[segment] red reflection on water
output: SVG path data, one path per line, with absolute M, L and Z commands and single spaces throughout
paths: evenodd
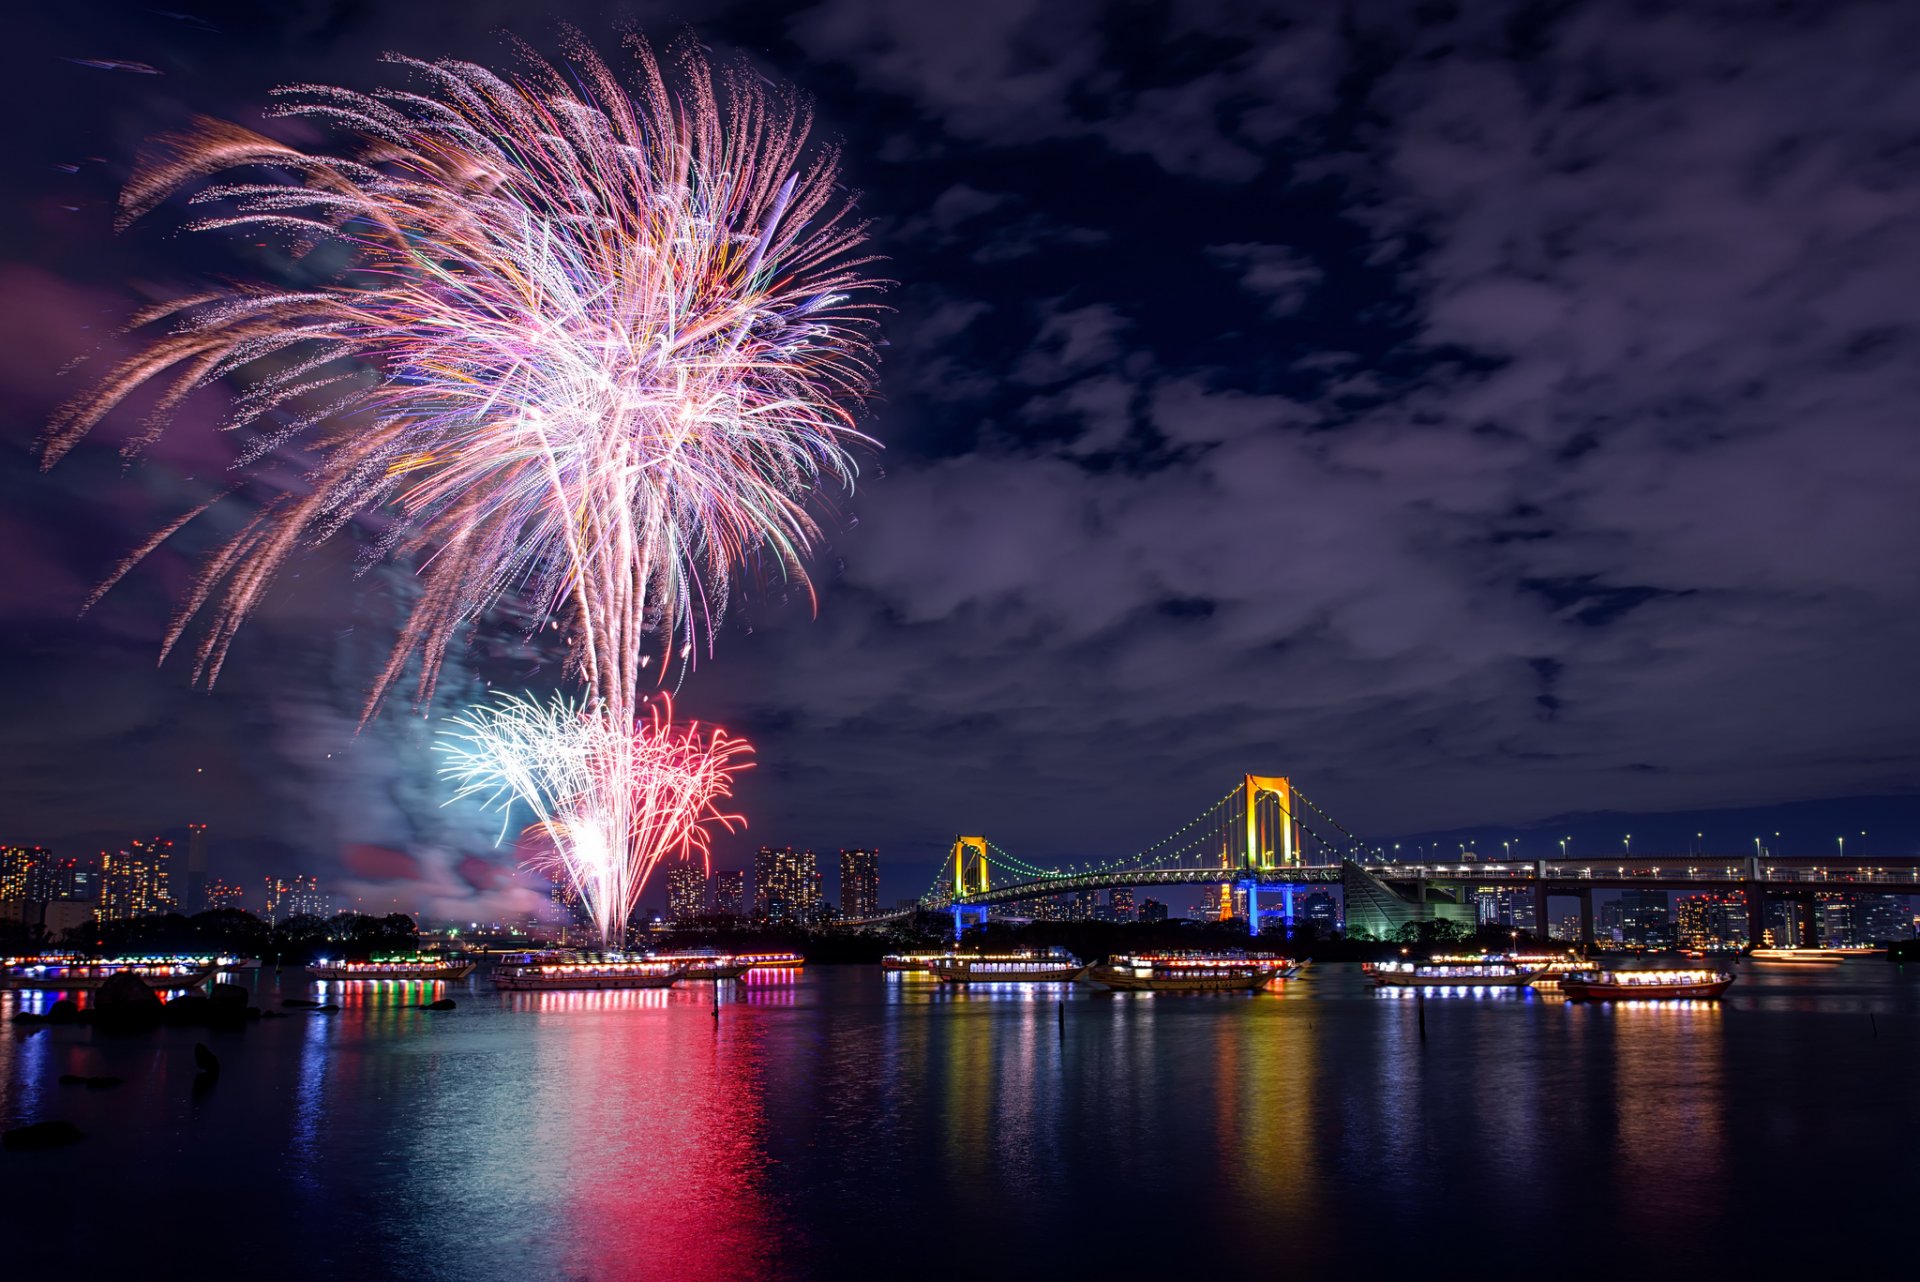
M 764 1052 L 751 1015 L 729 1004 L 715 1022 L 709 993 L 662 990 L 625 991 L 513 994 L 514 1004 L 538 1018 L 542 1067 L 526 1084 L 531 1110 L 556 1120 L 550 1140 L 568 1154 L 559 1245 L 565 1262 L 558 1275 L 598 1279 L 703 1279 L 777 1274 L 787 1234 L 775 1221 L 764 1154 Z

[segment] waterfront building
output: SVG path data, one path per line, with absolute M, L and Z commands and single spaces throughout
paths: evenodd
M 1857 902 L 1857 917 L 1859 937 L 1865 942 L 1881 943 L 1913 938 L 1912 916 L 1905 901 L 1901 897 L 1893 895 L 1864 895 Z
M 1141 902 L 1139 909 L 1139 920 L 1143 922 L 1154 923 L 1167 921 L 1168 911 L 1167 905 L 1149 896 Z
M 818 919 L 822 905 L 816 853 L 809 849 L 797 852 L 790 847 L 761 847 L 756 853 L 754 863 L 754 915 L 770 921 L 811 922 Z
M 1661 890 L 1625 890 L 1620 893 L 1620 939 L 1627 945 L 1651 949 L 1672 947 L 1673 935 L 1669 917 L 1668 894 Z
M 869 918 L 879 915 L 879 884 L 878 851 L 873 849 L 841 849 L 839 853 L 839 891 L 841 916 L 848 918 Z
M 1821 946 L 1830 947 L 1847 947 L 1857 943 L 1856 920 L 1851 896 L 1843 895 L 1822 896 L 1816 907 L 1816 923 Z
M 701 916 L 706 912 L 707 880 L 704 866 L 688 861 L 670 867 L 667 873 L 667 917 L 674 922 L 688 922 Z
M 171 872 L 173 842 L 157 837 L 135 840 L 118 852 L 102 852 L 98 917 L 104 921 L 123 920 L 168 912 L 174 909 Z
M 1109 893 L 1109 903 L 1113 919 L 1117 921 L 1131 921 L 1136 919 L 1136 913 L 1133 888 L 1114 888 Z
M 1296 920 L 1315 926 L 1321 934 L 1330 936 L 1340 928 L 1339 902 L 1334 895 L 1326 891 L 1315 891 L 1303 897 L 1296 906 Z
M 720 914 L 739 917 L 746 915 L 746 874 L 744 870 L 721 870 L 716 873 L 714 879 L 715 894 L 714 899 L 715 911 Z

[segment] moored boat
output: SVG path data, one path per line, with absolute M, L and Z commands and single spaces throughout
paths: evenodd
M 1004 955 L 980 955 L 958 954 L 929 961 L 928 970 L 942 982 L 960 984 L 985 983 L 1018 984 L 1072 983 L 1088 970 L 1088 966 L 1063 950 L 1053 949 L 1046 952 Z
M 918 952 L 916 953 L 890 954 L 883 957 L 880 964 L 883 971 L 894 973 L 913 973 L 922 974 L 929 973 L 931 962 L 949 958 L 955 955 L 949 952 Z
M 471 975 L 478 963 L 462 959 L 416 958 L 359 962 L 322 959 L 306 968 L 315 978 L 328 981 L 454 981 Z
M 1375 964 L 1367 969 L 1376 984 L 1383 987 L 1423 989 L 1429 988 L 1517 988 L 1526 985 L 1531 977 L 1509 961 L 1457 960 L 1425 962 L 1398 961 Z
M 647 955 L 650 960 L 681 964 L 685 966 L 683 978 L 689 981 L 706 981 L 739 980 L 753 967 L 753 963 L 741 957 L 709 950 L 694 950 L 674 952 L 655 952 Z
M 564 958 L 528 955 L 501 963 L 491 974 L 495 988 L 510 991 L 564 991 L 669 988 L 686 976 L 687 963 L 644 959 L 610 958 Z
M 1087 978 L 1093 983 L 1114 991 L 1204 992 L 1209 991 L 1259 991 L 1277 980 L 1296 976 L 1303 965 L 1271 954 L 1223 953 L 1166 953 L 1111 956 L 1105 964 L 1096 964 L 1087 970 Z
M 91 962 L 68 958 L 17 958 L 0 965 L 0 989 L 31 990 L 97 990 L 116 974 L 134 974 L 155 991 L 184 991 L 202 987 L 220 967 L 211 959 L 131 959 Z
M 1722 995 L 1735 978 L 1731 972 L 1707 968 L 1680 969 L 1584 970 L 1564 976 L 1559 989 L 1569 1000 L 1711 1000 Z
M 762 970 L 797 970 L 803 968 L 805 963 L 805 957 L 797 952 L 786 951 L 782 952 L 752 953 L 734 954 L 734 960 L 745 963 L 749 971 Z

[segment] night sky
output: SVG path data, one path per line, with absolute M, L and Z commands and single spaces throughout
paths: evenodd
M 719 846 L 725 864 L 761 843 L 880 846 L 889 901 L 923 890 L 953 832 L 979 832 L 1036 861 L 1136 851 L 1196 814 L 1246 772 L 1285 774 L 1353 831 L 1382 841 L 1453 828 L 1550 833 L 1671 846 L 1709 811 L 1724 850 L 1780 828 L 1788 852 L 1864 827 L 1866 853 L 1920 846 L 1920 607 L 1920 5 L 1576 5 L 832 0 L 797 6 L 465 3 L 76 3 L 25 6 L 9 18 L 0 321 L 0 620 L 0 839 L 85 854 L 138 832 L 212 824 L 216 875 L 316 870 L 333 891 L 449 916 L 521 903 L 484 815 L 441 806 L 429 724 L 486 679 L 541 688 L 560 674 L 507 629 L 477 638 L 434 709 L 395 702 L 355 737 L 371 667 L 388 645 L 404 568 L 353 578 L 350 542 L 307 560 L 245 631 L 211 694 L 155 654 L 195 555 L 240 518 L 225 511 L 77 616 L 87 594 L 143 536 L 222 487 L 233 445 L 187 415 L 156 453 L 128 469 L 105 432 L 43 476 L 31 448 L 48 414 L 86 375 L 60 375 L 138 305 L 223 271 L 283 271 L 271 251 L 180 234 L 177 209 L 116 235 L 112 203 L 142 140 L 203 113 L 253 123 L 268 88 L 284 82 L 395 83 L 381 51 L 509 63 L 503 29 L 556 53 L 555 21 L 576 21 L 611 55 L 623 21 L 662 43 L 689 37 L 812 95 L 822 136 L 840 139 L 893 286 L 878 393 L 863 426 L 880 440 L 818 563 L 819 614 L 770 583 L 751 590 L 681 694 L 681 708 L 747 734 L 763 757 L 737 793 L 752 828 Z

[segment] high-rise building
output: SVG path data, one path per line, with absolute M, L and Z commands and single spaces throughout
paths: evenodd
M 20 903 L 43 903 L 58 898 L 56 863 L 48 851 L 40 847 L 0 846 L 0 901 Z
M 192 913 L 201 911 L 211 906 L 206 897 L 206 889 L 208 882 L 208 850 L 207 827 L 206 823 L 188 823 L 189 834 L 186 871 L 186 895 L 183 902 L 186 911 Z
M 60 901 L 94 901 L 99 895 L 99 871 L 92 861 L 73 857 L 52 860 L 52 872 L 55 892 L 53 898 Z
M 1133 888 L 1121 887 L 1109 891 L 1109 903 L 1113 920 L 1122 922 L 1136 920 L 1136 914 Z
M 326 917 L 331 915 L 331 904 L 319 890 L 316 875 L 299 874 L 293 877 L 287 884 L 285 907 L 289 916 L 303 916 Z
M 1098 892 L 1094 890 L 1079 890 L 1071 893 L 1068 897 L 1068 916 L 1070 920 L 1082 921 L 1093 920 L 1097 918 Z
M 1852 897 L 1847 895 L 1824 896 L 1816 905 L 1816 918 L 1821 947 L 1846 947 L 1856 944 L 1856 919 Z
M 116 852 L 101 852 L 99 916 L 102 921 L 122 920 L 168 912 L 174 909 L 171 880 L 173 844 L 169 839 L 157 838 L 132 840 L 126 848 Z
M 1858 905 L 1859 936 L 1865 941 L 1880 943 L 1913 938 L 1912 916 L 1903 898 L 1892 895 L 1867 895 L 1860 897 Z
M 1297 906 L 1296 921 L 1307 923 L 1317 928 L 1322 934 L 1331 936 L 1340 926 L 1339 903 L 1334 895 L 1326 891 L 1315 891 L 1304 896 Z
M 666 877 L 668 917 L 673 922 L 689 922 L 705 914 L 706 908 L 707 879 L 705 868 L 699 864 L 689 861 L 670 867 Z
M 1163 903 L 1150 897 L 1142 901 L 1139 908 L 1139 920 L 1143 922 L 1164 922 L 1168 916 L 1168 907 Z
M 744 870 L 720 870 L 715 875 L 715 911 L 719 914 L 739 917 L 746 915 L 746 874 Z
M 1620 893 L 1620 921 L 1621 941 L 1626 944 L 1652 949 L 1669 948 L 1674 941 L 1669 919 L 1667 891 L 1659 890 L 1625 890 Z
M 205 895 L 206 907 L 210 910 L 244 910 L 244 887 L 216 878 L 211 878 L 206 882 Z
M 810 922 L 819 918 L 821 905 L 820 880 L 815 852 L 808 850 L 797 852 L 791 847 L 762 847 L 756 852 L 754 864 L 755 915 L 773 921 Z
M 879 884 L 878 851 L 873 849 L 842 849 L 839 853 L 839 879 L 840 913 L 843 918 L 869 918 L 879 915 Z

